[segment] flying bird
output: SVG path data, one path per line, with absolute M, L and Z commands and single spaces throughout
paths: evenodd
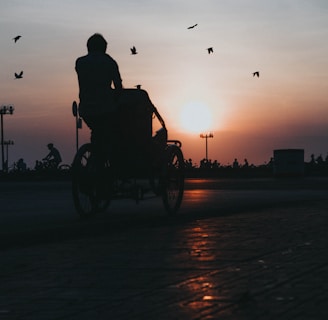
M 208 49 L 207 47 L 208 54 L 214 53 L 213 52 L 213 47 L 209 47 Z
M 15 43 L 22 37 L 19 35 L 15 37 L 11 40 L 14 40 Z
M 134 45 L 131 49 L 130 47 L 131 53 L 132 55 L 136 55 L 137 53 L 137 51 Z
M 188 27 L 187 29 L 192 29 L 198 25 L 199 24 L 195 24 L 193 25 Z
M 259 71 L 255 71 L 257 72 L 253 72 L 253 77 L 257 76 L 258 78 L 259 76 Z
M 15 73 L 15 79 L 19 79 L 23 78 L 23 72 L 22 70 L 19 74 Z

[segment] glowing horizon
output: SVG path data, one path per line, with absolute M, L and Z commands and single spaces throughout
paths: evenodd
M 205 0 L 200 3 L 185 1 L 143 0 L 137 4 L 131 0 L 123 0 L 113 5 L 99 0 L 92 2 L 72 0 L 15 2 L 4 0 L 2 4 L 2 26 L 0 33 L 1 56 L 0 93 L 0 105 L 11 104 L 15 106 L 14 116 L 4 116 L 4 127 L 5 139 L 15 140 L 9 151 L 9 164 L 23 157 L 30 167 L 47 153 L 46 144 L 51 141 L 62 151 L 64 162 L 71 163 L 75 150 L 75 124 L 71 110 L 72 101 L 78 100 L 78 88 L 74 65 L 76 58 L 86 54 L 86 42 L 89 36 L 96 32 L 102 33 L 109 43 L 108 52 L 119 64 L 124 87 L 132 88 L 139 83 L 145 89 L 163 117 L 169 130 L 169 137 L 182 140 L 185 159 L 192 158 L 197 164 L 204 156 L 204 142 L 198 135 L 204 130 L 214 132 L 214 138 L 209 141 L 209 157 L 223 164 L 231 163 L 235 157 L 241 161 L 246 157 L 250 163 L 260 164 L 269 160 L 276 148 L 305 148 L 305 160 L 309 161 L 311 154 L 327 156 L 328 126 L 327 65 L 328 45 L 324 41 L 328 33 L 328 3 L 318 0 L 307 2 L 265 1 L 255 0 L 217 1 Z M 197 113 L 185 123 L 188 113 L 188 105 L 191 101 L 203 105 L 203 113 Z M 89 132 L 85 125 L 80 132 L 80 142 L 89 141 Z M 210 118 L 207 125 L 198 126 L 207 110 Z M 22 79 L 14 79 L 14 72 L 24 71 Z M 130 49 L 134 44 L 139 52 L 134 57 L 130 53 Z M 19 34 L 23 36 L 15 44 L 12 38 Z M 260 78 L 253 77 L 253 72 L 260 70 Z M 207 47 L 213 47 L 214 53 L 208 54 Z M 191 30 L 186 28 L 195 23 L 199 24 Z M 199 121 L 192 124 L 196 116 Z

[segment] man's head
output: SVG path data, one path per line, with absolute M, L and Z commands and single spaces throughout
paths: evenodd
M 48 143 L 50 144 L 47 144 L 48 149 L 51 150 L 53 147 L 53 143 Z
M 96 33 L 90 37 L 87 42 L 88 53 L 89 52 L 98 52 L 105 53 L 107 48 L 107 43 L 103 36 L 101 34 L 97 33 Z

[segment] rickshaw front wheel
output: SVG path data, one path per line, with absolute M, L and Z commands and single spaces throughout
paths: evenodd
M 181 205 L 182 200 L 184 191 L 184 160 L 182 152 L 180 148 L 176 145 L 168 145 L 165 151 L 164 161 L 163 168 L 163 175 L 161 180 L 162 190 L 162 198 L 164 206 L 168 214 L 172 215 L 176 214 Z
M 93 148 L 91 143 L 89 143 L 80 147 L 80 148 L 75 156 L 72 167 L 72 193 L 74 205 L 78 214 L 82 217 L 88 217 L 98 212 L 101 212 L 106 210 L 110 202 L 108 199 L 102 199 L 99 195 L 99 185 L 98 177 L 101 176 L 96 173 L 104 168 L 99 168 L 95 159 Z M 107 163 L 103 163 L 103 167 L 105 167 Z

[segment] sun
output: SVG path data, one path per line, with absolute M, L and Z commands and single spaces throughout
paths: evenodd
M 180 117 L 180 123 L 183 131 L 190 133 L 199 133 L 210 130 L 210 127 L 212 123 L 212 116 L 209 108 L 206 104 L 199 102 L 191 102 L 184 105 L 181 110 Z

